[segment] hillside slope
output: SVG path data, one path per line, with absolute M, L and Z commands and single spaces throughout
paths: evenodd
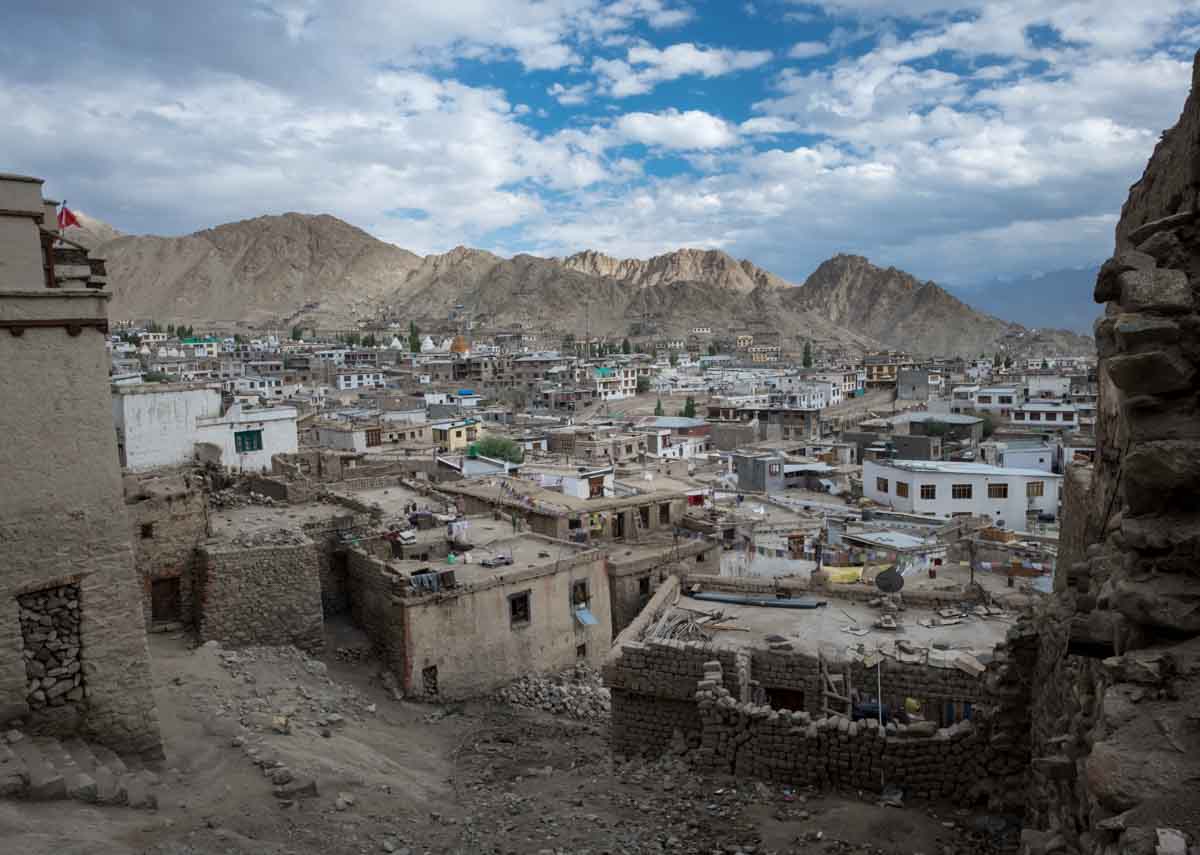
M 902 271 L 878 268 L 859 257 L 839 256 L 823 264 L 799 288 L 747 261 L 738 261 L 720 251 L 683 249 L 646 260 L 617 259 L 591 251 L 560 259 L 521 255 L 509 258 L 461 246 L 442 254 L 423 257 L 384 242 L 332 216 L 289 213 L 226 224 L 181 237 L 112 235 L 94 223 L 87 232 L 109 263 L 113 317 L 284 328 L 294 324 L 323 329 L 343 329 L 373 322 L 415 320 L 422 329 L 450 330 L 458 323 L 450 318 L 466 313 L 482 331 L 518 327 L 553 339 L 566 333 L 684 339 L 694 327 L 709 327 L 721 337 L 746 329 L 757 334 L 777 333 L 785 349 L 798 351 L 809 340 L 821 351 L 850 355 L 885 346 L 922 353 L 971 354 L 998 349 L 1001 342 L 1019 344 L 1027 334 L 1024 328 L 978 313 L 933 283 L 921 283 Z M 1091 344 L 1075 335 L 1053 333 L 1041 343 L 1065 352 L 1087 352 Z

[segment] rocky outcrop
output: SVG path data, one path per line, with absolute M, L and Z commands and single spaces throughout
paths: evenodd
M 1033 330 L 978 312 L 933 282 L 922 282 L 895 267 L 880 268 L 862 256 L 838 255 L 821 264 L 800 287 L 786 294 L 785 303 L 796 308 L 821 313 L 835 324 L 860 331 L 895 348 L 923 353 L 974 355 L 999 351 L 1076 354 L 1090 352 L 1091 345 L 1087 338 L 1062 330 Z
M 587 250 L 561 260 L 562 267 L 595 276 L 615 279 L 640 287 L 691 281 L 709 283 L 747 293 L 759 287 L 788 287 L 792 284 L 746 260 L 737 261 L 722 251 L 685 248 L 647 259 L 617 259 L 596 251 Z
M 1108 305 L 1096 328 L 1100 383 L 1096 463 L 1086 478 L 1070 472 L 1063 528 L 1071 533 L 1060 556 L 1069 582 L 1039 618 L 1041 646 L 1034 683 L 1033 753 L 1027 814 L 1032 842 L 1055 844 L 1072 853 L 1154 852 L 1171 828 L 1192 844 L 1200 844 L 1200 735 L 1196 710 L 1200 708 L 1200 422 L 1200 222 L 1193 209 L 1200 172 L 1200 96 L 1195 85 L 1179 124 L 1165 134 L 1142 178 L 1131 191 L 1116 232 L 1116 254 L 1101 269 L 1096 282 L 1096 300 Z

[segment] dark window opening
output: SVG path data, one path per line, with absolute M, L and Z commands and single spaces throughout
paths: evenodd
M 765 690 L 769 706 L 775 709 L 783 709 L 795 711 L 805 711 L 805 698 L 803 690 L 786 688 L 775 688 L 767 687 Z
M 705 557 L 703 553 L 701 553 L 696 555 L 696 564 L 700 564 L 704 563 Z
M 587 647 L 586 643 L 576 645 L 576 657 L 579 659 L 583 659 L 587 657 Z
M 426 667 L 422 669 L 422 681 L 424 694 L 428 696 L 436 696 L 438 693 L 438 670 L 436 665 Z
M 639 509 L 640 522 L 643 528 L 649 527 L 650 523 L 650 508 L 646 506 Z
M 573 608 L 587 608 L 590 604 L 590 593 L 588 580 L 575 580 L 572 584 L 571 600 Z
M 154 523 L 143 523 L 140 527 L 140 533 L 141 539 L 151 539 L 154 535 Z
M 530 623 L 531 615 L 530 592 L 525 591 L 509 596 L 510 616 L 510 626 L 524 625 Z
M 568 522 L 568 528 L 571 530 L 576 530 L 582 528 L 582 523 L 581 519 L 570 519 Z
M 671 519 L 671 510 L 669 504 L 664 504 L 659 506 L 659 521 L 660 525 L 670 524 Z
M 644 596 L 648 596 L 651 591 L 651 580 L 648 576 L 639 580 L 639 595 Z

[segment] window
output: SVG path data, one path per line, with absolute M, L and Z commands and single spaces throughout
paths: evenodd
M 977 398 L 977 402 L 983 404 L 990 404 L 992 401 L 992 395 L 979 395 Z
M 1026 486 L 1027 498 L 1036 498 L 1044 496 L 1044 482 L 1040 481 L 1029 481 Z
M 236 453 L 244 453 L 263 450 L 262 430 L 247 430 L 245 431 L 237 431 L 234 435 Z
M 574 580 L 572 584 L 571 601 L 572 609 L 586 608 L 590 607 L 590 600 L 589 583 L 587 579 Z
M 1013 397 L 1008 395 L 1000 395 L 999 398 L 999 404 L 1013 404 Z
M 1041 421 L 1041 412 L 1029 412 L 1029 421 Z
M 1008 483 L 994 483 L 988 485 L 988 498 L 993 499 L 1008 499 Z
M 1047 412 L 1045 415 L 1045 421 L 1057 421 L 1057 412 Z
M 1025 413 L 1022 411 L 1018 411 L 1014 413 L 1014 419 L 1020 421 L 1024 421 L 1026 417 Z
M 936 499 L 937 493 L 935 484 L 922 484 L 920 487 L 920 498 L 924 500 L 932 500 Z
M 1074 414 L 1070 412 L 1064 412 L 1060 415 L 1062 415 L 1062 421 L 1069 422 L 1074 420 Z
M 381 445 L 381 429 L 368 429 L 366 432 L 366 445 L 369 447 Z
M 909 484 L 905 482 L 896 482 L 895 487 L 895 493 L 897 497 L 906 498 L 909 496 Z
M 154 535 L 154 523 L 145 523 L 140 526 L 140 533 L 141 539 L 151 539 Z
M 972 484 L 954 484 L 952 487 L 952 498 L 958 500 L 971 499 L 973 494 Z
M 531 614 L 530 591 L 526 591 L 509 595 L 510 619 L 510 628 L 529 624 L 531 620 Z
M 578 659 L 583 659 L 587 657 L 587 647 L 586 643 L 576 645 L 576 655 Z
M 772 477 L 777 477 L 781 474 L 782 470 L 782 465 L 777 463 L 773 463 L 768 465 L 768 475 Z
M 663 504 L 659 506 L 659 521 L 660 525 L 666 525 L 671 523 L 671 511 L 670 504 Z
M 644 528 L 649 528 L 651 516 L 649 506 L 645 506 L 640 508 L 639 509 L 639 515 L 641 526 Z
M 649 576 L 639 579 L 639 595 L 643 597 L 648 597 L 651 592 L 651 581 Z
M 889 486 L 888 479 L 884 478 L 877 478 L 876 485 L 877 490 L 884 493 L 888 493 Z
M 456 430 L 454 433 L 455 438 L 462 438 L 463 434 L 464 433 L 460 430 Z

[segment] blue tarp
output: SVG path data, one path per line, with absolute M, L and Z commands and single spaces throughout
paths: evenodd
M 598 621 L 587 607 L 577 607 L 574 612 L 576 618 L 582 625 L 589 626 L 594 626 L 598 624 Z
M 730 604 L 795 609 L 814 609 L 826 606 L 828 602 L 809 598 L 790 598 L 758 597 L 710 592 L 703 592 L 690 595 L 692 599 Z

